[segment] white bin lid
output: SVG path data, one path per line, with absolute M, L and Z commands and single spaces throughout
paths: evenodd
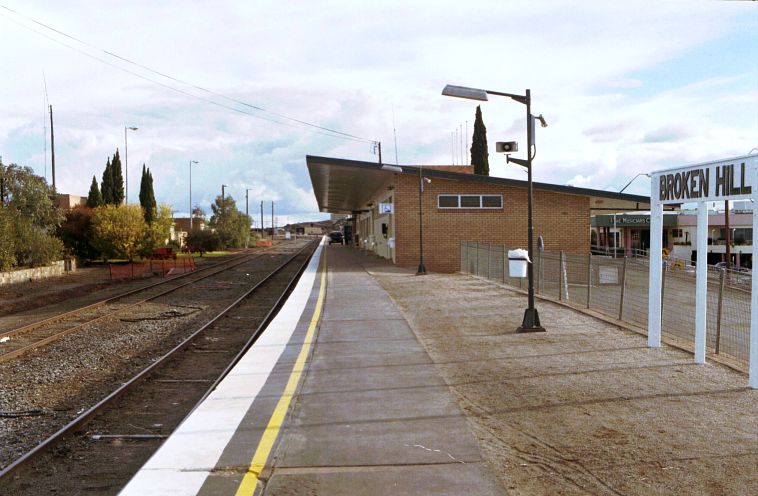
M 527 262 L 531 262 L 528 255 L 528 251 L 524 249 L 517 249 L 513 250 L 508 250 L 508 256 L 509 260 L 526 260 Z

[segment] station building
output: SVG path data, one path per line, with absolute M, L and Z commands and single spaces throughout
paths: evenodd
M 453 272 L 460 270 L 460 241 L 470 241 L 505 245 L 510 248 L 527 248 L 527 181 L 475 175 L 471 166 L 399 166 L 307 155 L 306 162 L 320 212 L 352 214 L 350 244 L 391 260 L 398 265 L 412 267 L 419 264 L 422 234 L 424 262 L 428 271 Z M 568 253 L 585 254 L 590 253 L 590 218 L 595 213 L 648 211 L 650 207 L 649 197 L 567 186 L 534 182 L 534 239 L 542 235 L 545 250 L 562 250 Z

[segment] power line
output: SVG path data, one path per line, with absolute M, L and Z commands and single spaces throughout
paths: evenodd
M 168 79 L 249 108 L 274 115 L 273 116 L 326 132 L 317 134 L 355 141 L 372 143 L 372 140 L 315 124 L 292 117 L 251 104 L 196 85 L 151 68 L 107 50 L 98 47 L 37 20 L 20 13 L 0 3 L 0 7 L 16 15 L 56 33 L 86 46 L 92 49 L 97 50 L 117 59 Z M 216 102 L 149 78 L 102 59 L 63 42 L 17 21 L 9 19 L 13 22 L 52 41 L 93 59 L 127 73 L 184 95 L 204 101 L 223 108 L 281 125 L 289 125 L 283 122 L 272 119 L 267 119 L 258 115 Z

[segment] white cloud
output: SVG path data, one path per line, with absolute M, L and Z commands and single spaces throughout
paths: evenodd
M 708 62 L 695 59 L 696 50 L 737 30 L 758 28 L 742 20 L 755 6 L 728 3 L 592 2 L 385 2 L 370 5 L 345 1 L 285 3 L 269 1 L 231 3 L 135 2 L 119 4 L 80 2 L 17 2 L 9 6 L 103 48 L 208 89 L 275 111 L 362 137 L 382 141 L 385 161 L 394 161 L 393 107 L 400 163 L 442 164 L 451 162 L 450 132 L 467 121 L 473 130 L 474 103 L 440 96 L 443 84 L 454 83 L 519 93 L 531 87 L 535 114 L 544 113 L 551 127 L 538 129 L 535 180 L 602 188 L 622 185 L 637 172 L 748 151 L 758 135 L 756 74 L 747 63 L 744 73 L 718 74 L 708 72 Z M 140 166 L 145 161 L 155 176 L 157 196 L 180 212 L 188 209 L 188 160 L 201 161 L 193 171 L 193 200 L 207 207 L 224 182 L 238 201 L 244 201 L 244 188 L 251 188 L 251 201 L 275 200 L 283 215 L 303 215 L 316 209 L 303 157 L 307 154 L 375 160 L 368 143 L 339 140 L 308 131 L 298 124 L 283 125 L 229 111 L 168 90 L 77 53 L 8 21 L 18 18 L 2 10 L 0 14 L 0 52 L 8 78 L 0 78 L 0 153 L 5 159 L 43 168 L 43 68 L 56 114 L 56 148 L 59 189 L 85 195 L 93 174 L 100 177 L 106 158 L 123 145 L 123 126 L 140 126 L 129 138 L 131 197 L 135 198 Z M 510 100 L 496 98 L 482 105 L 489 141 L 518 140 L 525 150 L 524 106 Z M 68 40 L 64 41 L 94 56 L 227 106 L 233 103 L 156 76 Z M 680 83 L 656 80 L 656 69 L 676 59 L 692 74 L 683 74 Z M 524 173 L 490 150 L 492 175 L 522 178 Z M 278 118 L 244 108 L 269 120 Z

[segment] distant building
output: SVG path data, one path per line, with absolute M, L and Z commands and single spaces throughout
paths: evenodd
M 69 210 L 79 206 L 86 206 L 87 198 L 80 196 L 68 194 L 57 194 L 57 202 L 59 207 L 66 210 Z
M 186 239 L 187 235 L 190 231 L 190 217 L 185 218 L 174 218 L 171 229 L 170 236 L 171 241 L 178 242 L 180 246 L 184 246 L 186 243 Z M 192 229 L 206 230 L 207 226 L 206 221 L 201 218 L 192 218 Z

